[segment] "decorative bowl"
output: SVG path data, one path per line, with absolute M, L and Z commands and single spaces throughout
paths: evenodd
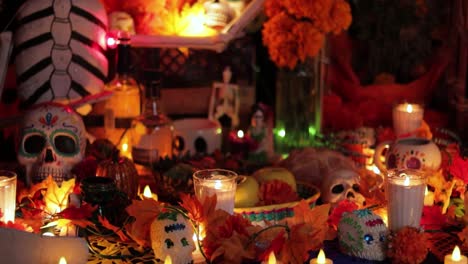
M 243 215 L 247 219 L 254 223 L 257 222 L 275 222 L 280 221 L 288 217 L 292 217 L 294 214 L 293 208 L 300 202 L 298 201 L 293 202 L 278 204 L 262 206 L 241 208 L 234 208 L 234 212 Z M 314 185 L 302 182 L 297 182 L 297 192 L 300 198 L 305 200 L 311 208 L 315 206 L 316 202 L 320 196 L 320 190 Z

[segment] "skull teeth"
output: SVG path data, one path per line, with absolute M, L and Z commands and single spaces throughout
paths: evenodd
M 57 183 L 61 183 L 61 182 L 70 178 L 72 178 L 71 177 L 70 173 L 66 171 L 61 168 L 57 168 L 51 167 L 41 166 L 38 170 L 33 180 L 33 181 L 38 182 L 42 181 L 48 177 L 50 175 Z

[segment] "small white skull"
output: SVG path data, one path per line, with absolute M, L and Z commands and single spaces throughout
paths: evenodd
M 190 222 L 183 216 L 179 213 L 174 211 L 160 213 L 156 219 L 152 223 L 150 229 L 150 236 L 153 250 L 156 258 L 164 260 L 168 254 L 171 258 L 173 264 L 188 264 L 193 263 L 192 256 L 192 252 L 196 249 L 193 239 L 194 232 Z
M 17 156 L 19 163 L 26 167 L 27 179 L 27 183 L 43 181 L 50 174 L 59 185 L 62 181 L 74 177 L 71 173 L 72 168 L 81 161 L 85 153 L 86 141 L 86 130 L 81 116 L 75 112 L 72 108 L 62 105 L 54 103 L 42 104 L 30 110 L 25 115 L 21 127 L 21 139 Z
M 336 204 L 345 199 L 352 201 L 361 206 L 365 204 L 365 197 L 360 193 L 359 186 L 359 180 L 360 176 L 355 170 L 351 169 L 347 169 L 343 168 L 332 171 L 324 178 L 321 187 L 322 202 Z
M 116 11 L 109 14 L 110 28 L 112 30 L 125 32 L 130 34 L 133 35 L 135 34 L 135 30 L 133 18 L 132 19 L 131 15 L 125 12 L 117 11 Z

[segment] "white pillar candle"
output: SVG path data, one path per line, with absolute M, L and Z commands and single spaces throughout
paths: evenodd
M 17 178 L 15 173 L 10 171 L 0 170 L 0 209 L 3 215 L 0 219 L 0 221 L 7 223 L 9 221 L 14 222 L 15 218 L 16 200 L 16 184 Z
M 392 111 L 393 117 L 393 123 L 394 131 L 396 136 L 404 135 L 415 131 L 422 125 L 424 110 L 423 106 L 418 104 L 402 103 L 403 104 L 398 104 L 394 106 Z
M 419 227 L 424 203 L 424 194 L 426 186 L 426 178 L 422 171 L 406 170 L 397 171 L 389 171 L 386 181 L 387 183 L 388 220 L 389 224 L 389 229 L 393 231 L 397 231 L 403 227 L 410 226 L 418 228 Z
M 444 264 L 467 264 L 468 262 L 467 257 L 461 254 L 460 250 L 458 246 L 455 246 L 454 250 L 453 250 L 452 254 L 448 255 L 445 256 L 444 260 Z
M 231 214 L 233 214 L 235 196 L 236 189 L 236 185 L 237 174 L 231 171 L 218 169 L 211 169 L 207 170 L 201 170 L 196 172 L 193 174 L 195 194 L 201 203 L 208 197 L 216 194 L 217 200 L 216 209 L 221 209 Z

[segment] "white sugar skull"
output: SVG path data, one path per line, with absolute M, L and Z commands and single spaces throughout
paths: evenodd
M 72 178 L 71 170 L 75 165 L 81 161 L 84 155 L 86 144 L 86 133 L 84 124 L 80 115 L 75 112 L 72 108 L 62 105 L 49 103 L 40 105 L 32 109 L 25 114 L 21 127 L 21 140 L 19 146 L 17 159 L 20 163 L 26 167 L 28 185 L 31 181 L 36 182 L 42 181 L 50 174 L 56 182 L 60 183 L 64 180 Z
M 369 260 L 381 261 L 385 260 L 386 256 L 385 252 L 387 241 L 388 230 L 381 217 L 373 213 L 367 209 L 357 210 L 350 213 L 344 213 L 338 225 L 338 238 L 341 251 L 347 254 Z
M 15 52 L 15 62 L 19 94 L 24 107 L 28 107 L 37 103 L 63 100 L 76 101 L 81 99 L 94 98 L 104 91 L 104 84 L 107 79 L 108 63 L 105 53 L 106 48 L 107 20 L 107 15 L 101 1 L 91 0 L 27 0 L 19 10 L 17 16 L 17 27 L 14 34 Z
M 194 232 L 190 222 L 185 217 L 179 213 L 174 211 L 167 211 L 159 214 L 157 218 L 152 223 L 150 229 L 150 236 L 153 250 L 156 258 L 164 260 L 168 254 L 172 258 L 172 263 L 177 264 L 188 264 L 192 263 L 192 253 L 195 249 L 195 245 L 193 239 Z
M 356 203 L 361 206 L 364 205 L 365 200 L 364 196 L 360 193 L 359 186 L 359 180 L 360 176 L 356 171 L 352 169 L 343 168 L 332 171 L 323 179 L 321 187 L 321 193 L 323 202 L 335 204 L 345 199 L 347 199 Z
M 115 31 L 120 31 L 128 33 L 133 35 L 135 34 L 135 30 L 133 18 L 128 13 L 119 11 L 117 11 L 109 14 L 110 30 Z

